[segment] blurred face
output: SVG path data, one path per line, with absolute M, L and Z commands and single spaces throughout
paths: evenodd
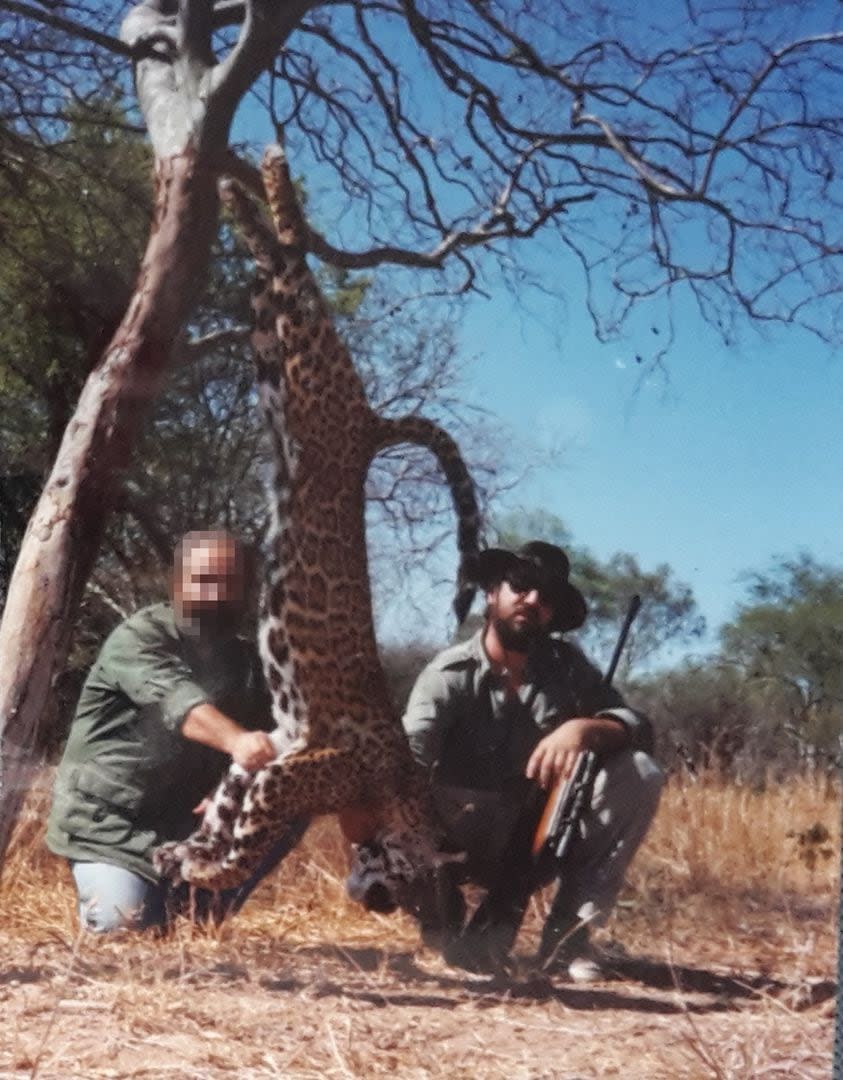
M 547 596 L 549 589 L 542 587 L 542 582 L 530 575 L 519 570 L 514 572 L 487 594 L 488 613 L 491 624 L 505 649 L 516 652 L 526 652 L 533 643 L 544 636 L 553 617 L 553 607 Z
M 173 573 L 173 606 L 179 626 L 185 633 L 205 639 L 228 639 L 235 635 L 246 608 L 246 571 L 243 549 L 234 538 L 223 533 L 190 533 L 182 542 L 181 559 L 176 561 Z

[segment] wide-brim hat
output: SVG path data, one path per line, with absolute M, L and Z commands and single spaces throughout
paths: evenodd
M 553 608 L 553 616 L 548 628 L 552 632 L 564 633 L 582 627 L 587 615 L 587 607 L 583 594 L 569 581 L 570 563 L 565 552 L 556 545 L 543 541 L 531 541 L 515 551 L 502 548 L 488 548 L 473 557 L 467 569 L 472 583 L 486 591 L 495 588 L 514 571 L 523 568 L 536 574 L 541 584 L 542 592 Z

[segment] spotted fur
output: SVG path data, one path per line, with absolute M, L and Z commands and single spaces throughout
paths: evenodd
M 477 550 L 479 519 L 472 482 L 453 440 L 438 425 L 419 417 L 391 421 L 378 416 L 367 403 L 361 379 L 339 338 L 306 259 L 306 229 L 282 150 L 273 147 L 264 158 L 263 175 L 274 232 L 239 186 L 229 185 L 223 193 L 255 260 L 259 278 L 252 302 L 254 317 L 253 343 L 263 413 L 274 449 L 275 469 L 267 578 L 259 638 L 265 674 L 272 695 L 277 759 L 253 775 L 232 766 L 216 793 L 198 831 L 188 840 L 159 847 L 154 861 L 161 874 L 218 890 L 244 881 L 282 826 L 301 816 L 363 808 L 373 828 L 358 848 L 350 892 L 369 906 L 386 911 L 400 901 L 402 888 L 437 861 L 438 835 L 426 782 L 414 764 L 390 698 L 375 643 L 365 542 L 364 485 L 373 456 L 388 446 L 409 441 L 426 446 L 436 456 L 448 481 L 459 520 L 458 544 L 463 563 Z M 455 603 L 460 619 L 467 613 L 472 591 L 462 583 Z

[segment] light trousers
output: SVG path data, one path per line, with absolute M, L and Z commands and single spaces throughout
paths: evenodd
M 220 919 L 239 910 L 257 886 L 299 842 L 309 822 L 303 819 L 294 823 L 274 843 L 250 877 L 239 886 L 216 894 L 204 889 L 190 889 L 186 886 L 172 887 L 169 882 L 155 882 L 123 867 L 107 862 L 72 861 L 70 865 L 77 890 L 79 918 L 83 928 L 99 933 L 164 926 L 174 914 L 185 914 L 199 921 Z
M 596 925 L 604 924 L 614 906 L 629 865 L 644 838 L 656 812 L 664 782 L 664 774 L 652 757 L 642 751 L 621 750 L 607 758 L 596 775 L 590 804 L 579 822 L 578 834 L 565 860 L 560 885 L 569 915 Z M 467 851 L 467 879 L 473 879 L 472 866 L 481 867 L 480 882 L 490 866 L 498 878 L 504 853 L 523 805 L 523 786 L 517 788 L 521 801 L 501 793 L 443 786 L 433 791 L 438 811 L 447 831 L 449 844 L 455 849 Z

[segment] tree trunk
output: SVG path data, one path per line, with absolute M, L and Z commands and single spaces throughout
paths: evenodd
M 145 411 L 160 391 L 174 342 L 196 298 L 206 270 L 217 221 L 216 175 L 190 145 L 184 152 L 157 161 L 155 213 L 147 249 L 129 307 L 109 347 L 86 381 L 73 417 L 65 433 L 54 466 L 26 532 L 9 588 L 0 631 L 0 864 L 25 791 L 34 756 L 50 720 L 52 687 L 66 660 L 76 611 Z

